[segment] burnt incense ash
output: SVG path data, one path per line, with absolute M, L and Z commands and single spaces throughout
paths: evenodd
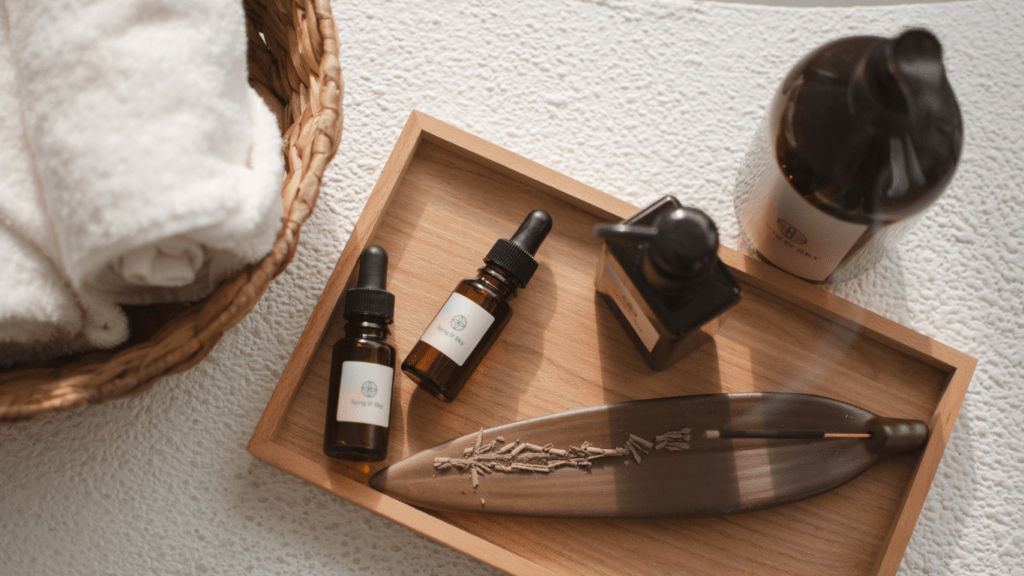
M 461 458 L 439 457 L 434 460 L 434 468 L 440 472 L 454 468 L 463 472 L 470 471 L 473 489 L 478 488 L 482 476 L 496 473 L 549 473 L 565 466 L 589 471 L 595 460 L 605 458 L 631 458 L 641 465 L 644 456 L 653 451 L 667 450 L 676 451 L 690 449 L 690 428 L 679 429 L 656 436 L 652 442 L 635 434 L 628 434 L 622 447 L 602 448 L 585 441 L 579 446 L 570 446 L 566 449 L 556 448 L 550 443 L 544 445 L 515 441 L 508 444 L 502 436 L 483 444 L 483 429 L 477 433 L 474 444 L 465 449 Z

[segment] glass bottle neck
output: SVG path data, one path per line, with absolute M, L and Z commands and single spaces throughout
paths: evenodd
M 344 330 L 346 338 L 379 340 L 383 341 L 389 336 L 390 332 L 388 326 L 388 322 L 383 318 L 375 316 L 359 315 L 346 316 L 346 324 Z
M 477 280 L 491 290 L 499 299 L 507 299 L 514 298 L 517 293 L 517 289 L 522 286 L 518 281 L 506 271 L 499 267 L 493 264 L 487 264 L 478 270 Z

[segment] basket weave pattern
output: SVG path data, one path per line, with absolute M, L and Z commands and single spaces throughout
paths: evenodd
M 227 330 L 242 320 L 253 308 L 272 280 L 287 267 L 297 248 L 300 230 L 315 206 L 324 172 L 341 139 L 343 83 L 338 57 L 338 38 L 329 0 L 243 0 L 247 20 L 249 81 L 277 116 L 282 133 L 285 174 L 281 193 L 285 216 L 271 252 L 259 262 L 244 269 L 224 283 L 208 298 L 190 305 L 155 306 L 128 312 L 134 334 L 129 343 L 113 351 L 83 354 L 31 366 L 15 366 L 0 374 L 0 420 L 13 420 L 136 394 L 150 387 L 163 376 L 183 371 L 202 361 Z

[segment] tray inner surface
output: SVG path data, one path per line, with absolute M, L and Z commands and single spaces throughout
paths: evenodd
M 541 266 L 527 288 L 513 301 L 514 315 L 502 336 L 454 404 L 444 404 L 418 389 L 403 373 L 397 377 L 388 461 L 374 465 L 338 463 L 320 454 L 331 346 L 342 334 L 341 306 L 336 311 L 273 442 L 333 473 L 364 483 L 373 472 L 423 449 L 479 429 L 569 409 L 642 398 L 715 392 L 782 391 L 820 394 L 848 402 L 881 415 L 930 420 L 949 379 L 949 373 L 810 312 L 799 305 L 744 283 L 744 296 L 712 344 L 704 346 L 664 373 L 650 372 L 594 289 L 592 280 L 600 245 L 591 238 L 591 225 L 603 219 L 556 196 L 540 191 L 427 141 L 421 143 L 371 241 L 384 247 L 390 256 L 389 289 L 397 295 L 393 338 L 403 359 L 460 278 L 473 275 L 495 239 L 510 235 L 529 210 L 542 207 L 553 215 L 554 229 L 537 254 Z M 432 513 L 445 521 L 559 573 L 620 574 L 626 565 L 633 572 L 656 574 L 722 573 L 863 574 L 871 571 L 920 457 L 912 455 L 882 461 L 847 485 L 811 500 L 763 511 L 731 516 L 617 521 L 525 519 L 481 515 Z

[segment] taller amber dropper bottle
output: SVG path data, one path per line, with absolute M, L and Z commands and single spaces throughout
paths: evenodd
M 379 461 L 386 457 L 391 410 L 396 351 L 390 340 L 390 325 L 394 315 L 394 295 L 386 290 L 387 266 L 387 252 L 379 246 L 370 246 L 360 255 L 357 285 L 347 291 L 344 306 L 344 337 L 338 340 L 333 347 L 323 448 L 324 455 L 334 458 L 361 461 Z
M 552 220 L 549 214 L 541 209 L 529 213 L 511 239 L 499 239 L 484 259 L 485 266 L 479 269 L 476 278 L 467 278 L 461 281 L 402 364 L 402 370 L 423 388 L 442 400 L 450 402 L 455 398 L 496 340 L 511 317 L 512 309 L 508 301 L 516 296 L 518 289 L 526 286 L 538 267 L 534 255 L 552 228 Z

